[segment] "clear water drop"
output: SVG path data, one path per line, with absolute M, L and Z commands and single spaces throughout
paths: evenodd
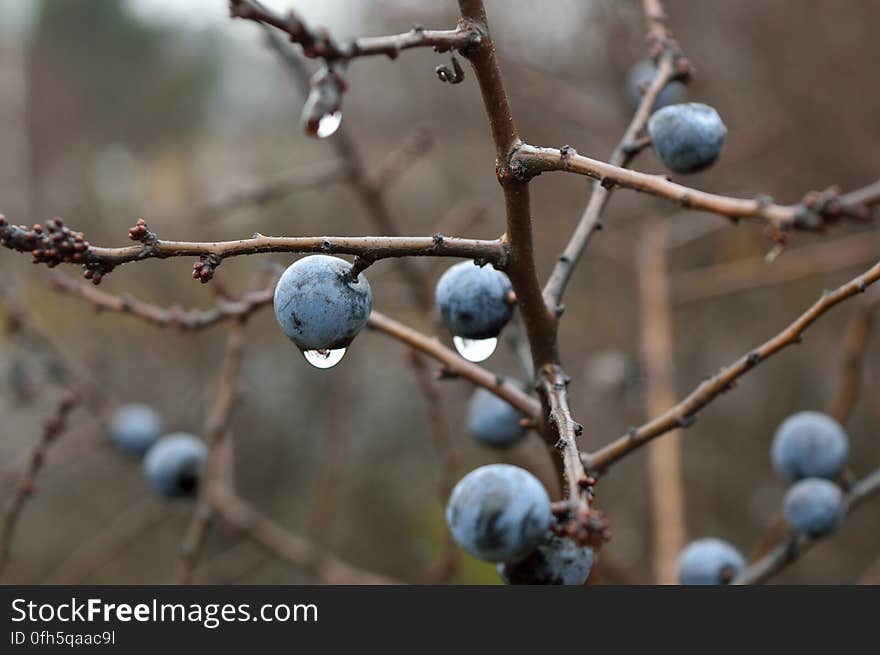
M 320 118 L 316 132 L 316 136 L 319 138 L 327 138 L 336 132 L 341 124 L 342 116 L 341 111 L 337 111 L 330 114 L 325 114 Z
M 346 352 L 346 348 L 338 349 L 319 349 L 302 351 L 307 362 L 313 366 L 320 369 L 328 369 L 333 367 L 339 363 L 343 358 Z
M 498 341 L 496 337 L 485 339 L 474 340 L 457 336 L 453 336 L 453 342 L 458 353 L 464 358 L 472 362 L 481 362 L 487 359 L 493 354 L 496 349 Z

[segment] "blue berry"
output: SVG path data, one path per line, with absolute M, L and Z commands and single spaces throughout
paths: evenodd
M 436 288 L 436 302 L 439 307 L 444 320 L 454 335 L 469 339 L 484 339 L 496 337 L 512 316 L 513 308 L 508 299 L 512 286 L 507 276 L 489 265 L 480 267 L 471 261 L 464 261 L 452 266 L 441 276 Z
M 667 106 L 655 112 L 649 120 L 647 128 L 652 140 L 654 151 L 667 167 L 678 173 L 692 173 L 705 169 L 714 163 L 720 154 L 725 141 L 727 130 L 716 110 L 704 104 L 698 103 L 686 103 Z
M 535 476 L 519 467 L 503 464 L 493 464 L 478 468 L 465 476 L 454 488 L 447 506 L 446 520 L 452 536 L 461 547 L 476 558 L 492 562 L 516 561 L 527 555 L 542 541 L 550 526 L 552 519 L 549 495 Z
M 683 585 L 716 585 L 727 584 L 746 569 L 746 560 L 737 549 L 727 542 L 719 539 L 711 538 L 705 538 L 690 543 L 682 552 L 679 558 L 678 565 L 679 582 Z
M 809 477 L 834 478 L 840 473 L 846 463 L 849 447 L 847 434 L 841 425 L 828 415 L 818 412 L 806 411 L 794 414 L 785 420 L 777 429 L 771 447 L 771 458 L 775 470 L 787 480 L 794 481 Z
M 520 422 L 523 417 L 517 410 L 506 401 L 486 389 L 481 387 L 475 391 L 470 401 L 468 416 L 468 428 L 472 436 L 478 441 L 487 445 L 497 447 L 505 447 L 513 445 L 523 437 L 526 431 Z
M 657 68 L 652 60 L 644 60 L 631 67 L 626 80 L 626 92 L 634 108 L 641 103 L 644 92 L 657 74 Z M 659 94 L 653 106 L 652 112 L 669 105 L 681 102 L 685 95 L 685 85 L 676 80 L 667 84 Z
M 844 518 L 845 513 L 842 493 L 838 486 L 828 480 L 820 478 L 807 478 L 796 483 L 789 489 L 784 501 L 784 514 L 790 526 L 798 532 L 814 536 L 824 535 L 835 531 Z
M 197 491 L 198 483 L 207 455 L 207 449 L 204 443 L 195 436 L 185 433 L 173 433 L 158 440 L 147 452 L 143 465 L 146 476 L 157 494 L 166 499 L 170 499 L 194 496 Z
M 163 422 L 159 414 L 149 406 L 141 404 L 127 404 L 118 408 L 110 420 L 109 429 L 110 437 L 117 447 L 125 453 L 137 456 L 143 455 L 163 433 Z
M 576 545 L 571 539 L 559 537 L 549 532 L 543 541 L 528 555 L 520 561 L 509 563 L 498 563 L 497 570 L 504 583 L 511 585 L 583 585 L 589 575 L 594 559 L 593 548 Z
M 351 264 L 341 259 L 323 255 L 312 255 L 299 260 L 287 268 L 277 284 L 274 295 L 274 304 L 277 321 L 284 332 L 301 350 L 331 350 L 345 348 L 366 324 L 372 309 L 372 296 L 369 284 L 362 273 L 355 281 L 350 279 Z

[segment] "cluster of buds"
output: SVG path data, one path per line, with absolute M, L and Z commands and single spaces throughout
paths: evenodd
M 31 252 L 33 263 L 44 263 L 51 268 L 63 263 L 87 264 L 90 244 L 81 232 L 74 232 L 65 226 L 60 218 L 51 219 L 42 224 L 36 224 L 29 228 L 23 225 L 16 226 L 9 223 L 0 215 L 0 245 L 21 252 Z
M 140 242 L 146 244 L 156 241 L 156 235 L 149 230 L 145 221 L 143 218 L 139 218 L 134 226 L 129 229 L 129 237 L 131 240 Z
M 611 538 L 610 523 L 601 511 L 593 509 L 586 504 L 579 504 L 573 508 L 569 507 L 557 513 L 558 522 L 550 527 L 556 536 L 569 538 L 581 545 L 596 548 L 600 547 Z
M 213 277 L 217 267 L 220 265 L 220 259 L 213 255 L 202 255 L 199 261 L 194 263 L 192 277 L 204 284 L 210 281 Z

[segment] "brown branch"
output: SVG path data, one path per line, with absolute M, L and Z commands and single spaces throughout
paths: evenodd
M 657 98 L 669 82 L 681 76 L 677 67 L 681 57 L 677 44 L 666 34 L 664 22 L 657 17 L 663 15 L 661 3 L 645 0 L 645 11 L 649 26 L 649 39 L 663 44 L 662 54 L 658 53 L 659 63 L 657 72 L 641 100 L 623 136 L 609 158 L 609 163 L 618 167 L 626 168 L 645 145 L 639 139 L 653 110 Z M 589 202 L 565 248 L 558 258 L 553 271 L 544 288 L 545 300 L 552 306 L 559 306 L 566 287 L 578 262 L 592 235 L 601 225 L 601 217 L 613 191 L 612 187 L 597 181 L 593 183 Z
M 844 195 L 834 195 L 819 202 L 812 191 L 802 203 L 794 205 L 778 205 L 764 198 L 744 199 L 714 194 L 688 187 L 672 181 L 665 176 L 648 174 L 628 169 L 577 154 L 571 149 L 544 148 L 523 144 L 511 156 L 511 166 L 516 167 L 519 177 L 526 179 L 545 172 L 560 171 L 575 173 L 598 180 L 603 184 L 632 189 L 672 201 L 686 208 L 719 214 L 735 220 L 742 219 L 761 220 L 773 229 L 781 232 L 793 229 L 813 231 L 822 231 L 830 224 L 844 218 L 862 221 L 872 218 L 875 208 L 880 202 L 880 180 L 868 186 Z
M 58 402 L 52 415 L 45 421 L 41 437 L 32 449 L 25 468 L 17 485 L 5 506 L 0 534 L 0 575 L 4 571 L 9 561 L 16 525 L 27 500 L 37 489 L 37 477 L 44 465 L 49 449 L 58 438 L 65 432 L 70 414 L 82 400 L 79 393 L 72 389 L 63 394 Z
M 846 423 L 858 399 L 862 382 L 862 371 L 870 334 L 873 326 L 875 310 L 880 303 L 880 295 L 872 298 L 868 298 L 857 306 L 850 322 L 843 344 L 842 358 L 838 383 L 834 396 L 826 411 L 831 416 L 841 423 Z
M 328 62 L 345 61 L 361 57 L 383 55 L 393 59 L 403 50 L 428 46 L 439 52 L 463 48 L 479 39 L 479 35 L 460 27 L 452 30 L 427 30 L 417 27 L 406 33 L 380 37 L 362 37 L 343 43 L 335 41 L 325 30 L 309 28 L 292 10 L 283 16 L 252 0 L 229 0 L 230 16 L 265 24 L 286 33 L 291 41 L 300 45 L 305 56 L 311 58 L 321 58 Z
M 224 258 L 262 253 L 313 253 L 358 255 L 374 261 L 391 257 L 420 256 L 445 256 L 484 260 L 503 268 L 505 249 L 501 241 L 438 237 L 273 237 L 258 235 L 248 239 L 219 242 L 194 242 L 161 240 L 147 230 L 143 220 L 130 230 L 132 238 L 142 241 L 137 245 L 113 248 L 92 246 L 78 235 L 77 249 L 66 233 L 63 249 L 52 240 L 52 234 L 61 234 L 65 229 L 58 218 L 47 222 L 47 227 L 37 226 L 33 229 L 10 225 L 0 216 L 0 243 L 9 249 L 31 253 L 35 262 L 45 262 L 51 267 L 60 263 L 82 264 L 86 269 L 86 276 L 97 282 L 114 268 L 122 264 L 156 258 L 194 256 L 203 259 L 195 265 L 197 273 L 204 266 L 213 270 Z M 203 274 L 202 282 L 211 278 Z
M 514 385 L 504 381 L 502 377 L 493 373 L 478 365 L 467 361 L 441 343 L 435 338 L 429 337 L 384 315 L 373 309 L 368 323 L 369 327 L 385 334 L 438 361 L 444 365 L 444 374 L 464 378 L 487 389 L 505 400 L 526 416 L 537 417 L 540 411 L 540 405 L 537 400 L 529 396 Z
M 721 394 L 731 389 L 736 380 L 765 360 L 786 348 L 801 341 L 803 334 L 809 326 L 829 310 L 843 301 L 861 292 L 880 278 L 880 261 L 869 270 L 833 291 L 827 292 L 805 312 L 781 332 L 757 348 L 744 355 L 714 376 L 705 380 L 684 399 L 666 412 L 647 423 L 630 431 L 594 453 L 583 455 L 588 470 L 602 471 L 632 451 L 642 446 L 658 436 L 679 427 L 688 427 L 693 423 L 696 413 Z
M 520 175 L 519 164 L 513 158 L 522 146 L 504 85 L 493 42 L 490 36 L 485 10 L 481 0 L 459 0 L 462 25 L 468 25 L 482 36 L 481 41 L 463 53 L 469 60 L 478 82 L 496 153 L 496 175 L 504 194 L 506 223 L 507 265 L 505 269 L 512 284 L 528 339 L 541 403 L 539 430 L 546 444 L 555 454 L 557 473 L 569 506 L 558 517 L 567 521 L 563 529 L 567 534 L 582 542 L 592 542 L 596 532 L 603 532 L 598 537 L 598 544 L 604 539 L 605 522 L 592 511 L 588 480 L 579 456 L 576 438 L 583 429 L 572 418 L 568 407 L 566 387 L 569 379 L 558 364 L 556 307 L 551 308 L 545 301 L 535 265 L 528 177 Z
M 309 572 L 328 584 L 400 584 L 396 579 L 361 569 L 339 558 L 325 552 L 323 547 L 305 538 L 292 534 L 270 519 L 264 516 L 248 503 L 236 495 L 228 486 L 220 485 L 213 488 L 211 492 L 213 504 L 221 518 L 236 530 L 267 551 L 295 567 Z
M 647 386 L 646 404 L 649 417 L 660 414 L 675 404 L 675 389 L 671 310 L 669 300 L 667 222 L 663 219 L 648 219 L 642 230 L 637 259 L 640 297 L 640 336 Z M 650 499 L 653 517 L 655 578 L 659 584 L 677 584 L 677 560 L 686 542 L 685 501 L 682 461 L 681 431 L 672 431 L 664 440 L 650 444 L 648 455 L 649 476 L 651 488 Z
M 680 273 L 672 277 L 674 302 L 679 305 L 712 299 L 717 297 L 835 272 L 862 265 L 876 259 L 880 239 L 875 233 L 861 233 L 833 240 L 786 250 L 769 266 L 765 256 L 743 258 L 730 262 L 702 267 Z
M 780 543 L 772 551 L 756 562 L 751 565 L 730 584 L 738 585 L 751 585 L 763 583 L 799 559 L 813 546 L 824 537 L 800 534 Z M 857 507 L 880 492 L 880 468 L 873 472 L 852 485 L 844 498 L 844 505 L 846 516 L 850 515 Z
M 118 296 L 101 291 L 86 283 L 76 281 L 62 275 L 53 275 L 50 281 L 54 290 L 74 296 L 93 305 L 97 311 L 109 311 L 134 316 L 159 327 L 172 326 L 184 331 L 196 331 L 206 329 L 228 320 L 245 321 L 251 314 L 272 303 L 276 278 L 272 278 L 271 283 L 263 289 L 248 292 L 239 299 L 233 300 L 218 298 L 214 307 L 204 310 L 192 309 L 186 310 L 179 307 L 163 308 L 136 299 L 126 294 Z
M 181 547 L 177 579 L 177 584 L 190 584 L 209 528 L 214 511 L 211 501 L 211 487 L 218 484 L 231 486 L 233 482 L 233 456 L 230 424 L 237 397 L 236 389 L 244 352 L 245 339 L 243 325 L 239 320 L 233 324 L 227 338 L 223 362 L 219 379 L 205 422 L 205 434 L 209 455 L 200 483 L 196 506 Z

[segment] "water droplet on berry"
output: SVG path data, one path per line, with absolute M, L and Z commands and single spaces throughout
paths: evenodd
M 455 336 L 452 339 L 456 349 L 461 356 L 471 362 L 481 362 L 487 359 L 493 354 L 496 349 L 498 341 L 496 337 L 476 340 Z
M 341 111 L 337 111 L 330 114 L 326 114 L 321 117 L 315 134 L 319 138 L 327 138 L 336 132 L 341 124 L 342 116 Z
M 346 352 L 346 348 L 338 349 L 319 349 L 302 351 L 307 362 L 313 366 L 320 369 L 328 369 L 333 367 L 339 363 L 343 358 Z

